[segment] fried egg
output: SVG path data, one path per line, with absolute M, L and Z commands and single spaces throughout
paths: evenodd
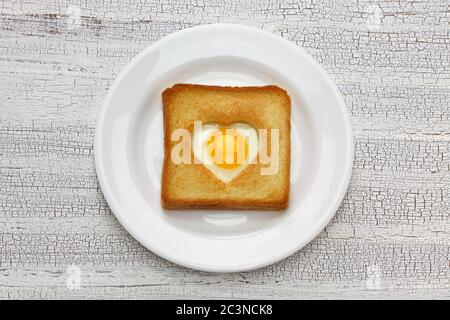
M 195 157 L 201 161 L 205 167 L 209 169 L 216 177 L 226 183 L 234 179 L 248 164 L 252 162 L 258 152 L 258 139 L 257 130 L 253 127 L 247 124 L 241 123 L 236 123 L 230 126 L 224 127 L 217 124 L 206 124 L 201 127 L 201 130 L 195 130 L 193 138 L 193 150 Z

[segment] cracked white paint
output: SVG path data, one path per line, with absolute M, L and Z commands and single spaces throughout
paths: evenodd
M 5 1 L 0 5 L 0 298 L 347 298 L 450 298 L 450 226 L 450 45 L 448 1 L 292 1 L 275 0 L 253 1 L 69 1 Z M 250 272 L 231 274 L 209 274 L 185 269 L 168 262 L 146 250 L 127 234 L 114 218 L 99 189 L 93 163 L 93 142 L 97 111 L 108 88 L 121 68 L 144 47 L 163 36 L 186 27 L 212 22 L 235 22 L 267 29 L 301 45 L 321 63 L 337 84 L 351 113 L 355 140 L 354 172 L 348 193 L 332 222 L 319 236 L 301 251 L 274 265 Z M 68 265 L 80 268 L 81 282 L 69 282 Z M 375 29 L 367 23 L 376 22 Z

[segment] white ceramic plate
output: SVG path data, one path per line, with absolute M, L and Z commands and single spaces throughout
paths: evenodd
M 116 217 L 132 236 L 153 252 L 171 261 L 190 268 L 219 272 L 243 271 L 268 265 L 289 256 L 304 246 L 316 236 L 332 218 L 346 192 L 351 174 L 353 158 L 353 143 L 351 126 L 344 102 L 335 86 L 320 66 L 299 47 L 271 33 L 242 26 L 220 24 L 200 26 L 174 33 L 148 47 L 129 63 L 109 90 L 98 118 L 95 146 L 95 163 L 100 184 L 106 199 Z M 161 92 L 176 83 L 194 83 L 214 85 L 233 85 L 237 86 L 275 84 L 287 90 L 292 100 L 291 151 L 291 192 L 289 209 L 281 212 L 237 211 L 164 211 L 160 205 L 160 180 L 163 156 L 163 137 Z

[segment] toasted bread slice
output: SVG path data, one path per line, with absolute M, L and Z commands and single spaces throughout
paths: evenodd
M 161 201 L 164 209 L 241 209 L 283 210 L 288 206 L 290 183 L 290 111 L 291 105 L 290 98 L 286 91 L 276 86 L 246 87 L 227 87 L 186 84 L 177 84 L 162 93 L 164 126 L 164 159 L 162 175 Z M 249 164 L 232 180 L 226 183 L 219 179 L 201 163 L 195 163 L 193 153 L 191 164 L 176 164 L 171 159 L 172 150 L 178 141 L 171 141 L 172 132 L 180 127 L 193 132 L 194 121 L 202 121 L 202 123 L 216 123 L 224 126 L 228 126 L 234 123 L 246 123 L 258 129 L 279 129 L 279 169 L 274 175 L 261 175 L 262 163 Z

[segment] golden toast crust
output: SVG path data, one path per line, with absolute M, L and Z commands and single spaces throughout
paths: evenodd
M 177 84 L 162 93 L 163 105 L 164 139 L 164 157 L 161 187 L 161 203 L 164 209 L 239 209 L 282 210 L 288 207 L 290 183 L 290 98 L 286 91 L 276 86 L 246 87 L 233 87 L 211 86 L 191 84 Z M 261 164 L 249 164 L 238 176 L 228 183 L 224 183 L 205 167 L 201 164 L 176 164 L 172 162 L 170 157 L 173 146 L 177 143 L 170 141 L 172 131 L 179 128 L 184 128 L 192 131 L 194 121 L 200 121 L 204 123 L 215 123 L 225 126 L 238 122 L 248 123 L 257 129 L 280 129 L 280 169 L 274 176 L 264 176 L 260 174 Z

